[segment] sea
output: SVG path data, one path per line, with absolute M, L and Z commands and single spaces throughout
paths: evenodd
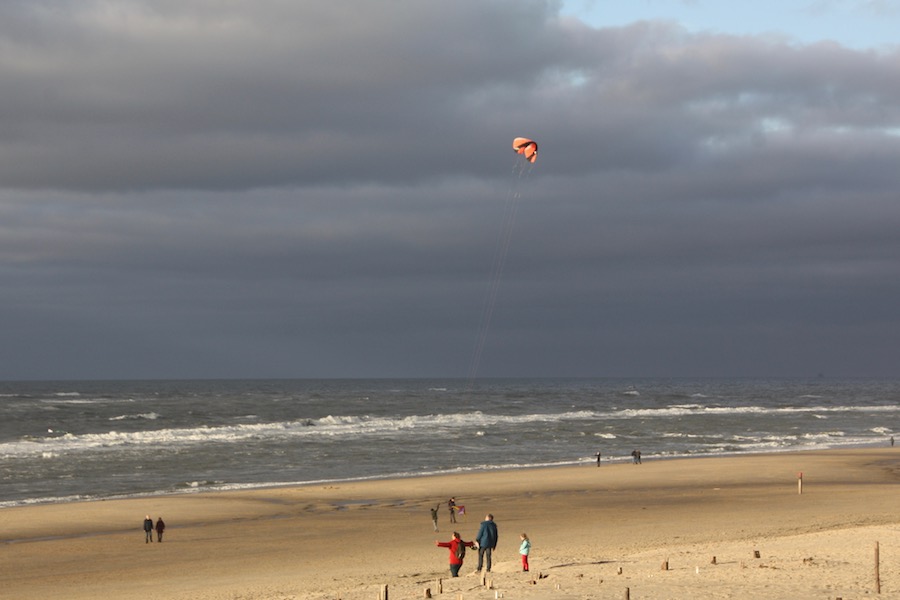
M 717 379 L 428 379 L 117 381 L 0 382 L 0 507 L 225 490 L 564 465 L 594 466 L 599 451 L 604 463 L 628 462 L 634 449 L 640 450 L 644 462 L 653 460 L 887 445 L 891 436 L 900 434 L 900 380 L 838 380 L 814 378 L 807 380 Z

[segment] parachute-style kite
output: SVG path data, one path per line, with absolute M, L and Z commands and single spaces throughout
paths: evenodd
M 538 150 L 538 146 L 536 142 L 530 139 L 521 137 L 518 137 L 513 140 L 512 147 L 519 154 L 524 155 L 525 159 L 532 163 L 536 161 Z

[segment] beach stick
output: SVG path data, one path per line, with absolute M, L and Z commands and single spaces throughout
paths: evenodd
M 875 583 L 876 593 L 879 594 L 881 593 L 880 577 L 880 558 L 879 543 L 875 542 L 874 556 L 875 566 Z
M 802 495 L 802 483 L 803 473 L 799 471 L 798 476 L 798 494 Z
M 437 592 L 438 594 L 442 594 L 443 593 L 442 584 L 442 578 L 438 578 L 436 585 Z
M 661 565 L 661 570 L 666 571 L 668 570 L 669 566 L 668 559 L 667 559 L 663 561 Z
M 626 587 L 624 591 L 624 600 L 630 600 L 630 589 Z
M 388 585 L 384 583 L 381 587 L 379 594 L 379 600 L 389 600 L 388 597 Z

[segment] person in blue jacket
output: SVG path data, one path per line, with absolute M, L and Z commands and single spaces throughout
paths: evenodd
M 481 571 L 483 565 L 488 573 L 491 571 L 492 557 L 492 552 L 496 547 L 498 540 L 498 530 L 496 525 L 493 520 L 494 518 L 492 514 L 487 514 L 484 521 L 481 522 L 480 527 L 475 539 L 478 546 L 478 563 L 475 571 Z

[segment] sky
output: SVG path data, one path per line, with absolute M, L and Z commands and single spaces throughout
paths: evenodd
M 287 0 L 9 0 L 0 4 L 0 379 L 495 377 L 897 377 L 900 335 L 900 47 L 890 33 L 900 31 L 900 1 L 759 1 L 750 9 L 713 1 L 389 0 L 292 2 Z M 540 156 L 528 170 L 510 145 L 517 135 L 537 140 Z
M 747 36 L 767 36 L 801 44 L 812 44 L 825 41 L 836 42 L 859 50 L 895 46 L 898 42 L 897 27 L 900 22 L 900 0 L 758 0 L 752 3 L 729 2 L 721 0 L 566 0 L 562 5 L 562 14 L 574 16 L 597 28 L 627 25 L 640 20 L 673 22 L 695 34 L 703 32 Z

